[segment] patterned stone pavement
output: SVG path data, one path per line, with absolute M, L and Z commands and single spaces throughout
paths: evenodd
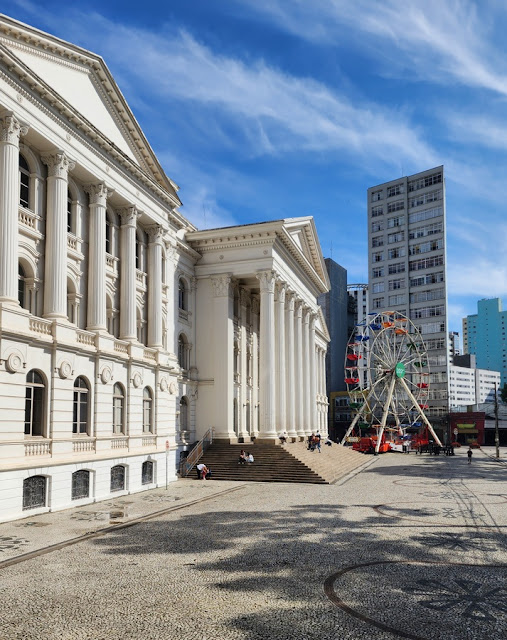
M 507 637 L 507 465 L 477 451 L 470 467 L 463 450 L 452 458 L 390 454 L 376 457 L 370 466 L 341 485 L 304 485 L 185 481 L 154 491 L 0 525 L 0 639 L 5 640 L 81 640 L 152 639 L 163 640 L 320 640 L 413 638 L 423 640 L 502 640 Z

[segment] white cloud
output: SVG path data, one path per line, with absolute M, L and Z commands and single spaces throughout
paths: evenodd
M 495 24 L 500 21 L 501 13 L 491 3 L 477 4 L 468 0 L 427 0 L 423 3 L 403 0 L 384 0 L 380 3 L 367 0 L 314 0 L 310 3 L 303 0 L 240 0 L 249 5 L 254 12 L 262 13 L 281 28 L 304 39 L 338 46 L 345 41 L 349 44 L 353 38 L 377 60 L 388 59 L 394 72 L 395 68 L 409 70 L 418 77 L 441 82 L 455 81 L 463 85 L 484 88 L 507 96 L 507 68 L 504 57 L 495 50 L 493 37 Z M 503 29 L 497 35 L 503 45 Z

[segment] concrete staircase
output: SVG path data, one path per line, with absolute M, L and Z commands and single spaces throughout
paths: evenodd
M 366 463 L 369 459 L 361 454 L 336 444 L 331 447 L 323 446 L 321 453 L 308 451 L 306 443 L 288 443 L 284 445 L 272 444 L 231 444 L 216 440 L 205 453 L 200 461 L 212 470 L 213 479 L 218 480 L 269 482 L 284 482 L 330 484 Z M 253 454 L 255 463 L 237 464 L 241 449 Z M 194 470 L 190 473 L 189 478 L 197 478 Z

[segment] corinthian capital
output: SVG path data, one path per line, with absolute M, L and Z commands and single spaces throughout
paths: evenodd
M 228 273 L 227 274 L 223 274 L 211 276 L 211 280 L 213 287 L 213 293 L 214 297 L 224 297 L 230 295 L 230 286 L 232 278 L 232 274 Z
M 275 272 L 271 270 L 259 272 L 256 275 L 260 283 L 260 289 L 261 293 L 274 293 L 275 284 L 276 276 Z
M 106 206 L 107 200 L 114 192 L 114 190 L 110 189 L 103 183 L 99 183 L 95 184 L 88 184 L 83 187 L 85 192 L 89 194 L 89 198 L 90 204 L 97 205 Z
M 276 283 L 276 296 L 277 302 L 281 303 L 285 303 L 287 290 L 287 284 L 284 282 L 280 281 Z
M 151 243 L 161 243 L 165 230 L 161 225 L 155 224 L 145 227 L 145 230 L 148 236 Z
M 73 170 L 75 166 L 75 162 L 69 159 L 69 158 L 64 151 L 58 151 L 51 153 L 46 153 L 40 156 L 42 161 L 48 168 L 48 177 L 58 177 L 66 180 L 68 176 L 68 172 Z
M 121 208 L 116 211 L 120 218 L 122 226 L 126 226 L 137 227 L 137 219 L 140 215 L 135 206 L 129 206 L 127 207 Z
M 0 119 L 0 138 L 2 142 L 6 142 L 18 145 L 20 136 L 26 135 L 29 127 L 21 124 L 17 118 L 10 112 Z

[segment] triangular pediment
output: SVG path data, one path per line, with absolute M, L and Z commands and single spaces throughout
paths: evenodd
M 329 280 L 321 250 L 313 217 L 309 216 L 307 217 L 293 218 L 283 220 L 283 226 L 284 230 L 290 239 L 299 250 L 305 259 L 323 282 L 329 288 Z
M 0 45 L 6 48 L 12 56 L 25 66 L 27 73 L 43 83 L 79 116 L 88 124 L 98 131 L 137 166 L 171 194 L 176 195 L 177 188 L 166 176 L 135 118 L 102 58 L 88 51 L 0 14 Z

